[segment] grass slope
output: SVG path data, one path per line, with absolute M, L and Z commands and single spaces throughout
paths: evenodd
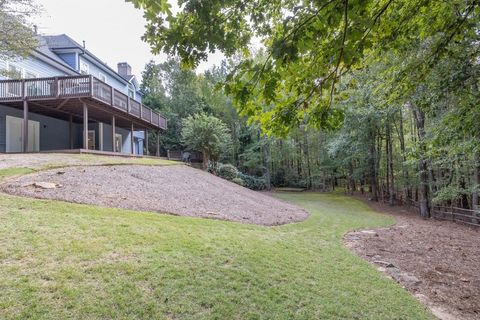
M 298 193 L 278 195 L 284 199 L 305 207 L 312 215 L 306 222 L 271 228 L 211 220 L 171 216 L 21 198 L 0 194 L 0 319 L 292 319 L 428 319 L 432 317 L 409 294 L 342 246 L 341 237 L 346 231 L 357 228 L 389 225 L 392 221 L 374 213 L 360 202 L 338 195 Z

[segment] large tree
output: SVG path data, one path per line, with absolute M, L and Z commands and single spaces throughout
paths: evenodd
M 207 169 L 209 161 L 212 163 L 214 168 L 222 154 L 227 153 L 231 147 L 231 137 L 227 126 L 218 118 L 203 113 L 192 115 L 183 120 L 182 135 L 182 142 L 191 150 L 197 150 L 203 152 L 203 161 L 204 169 Z
M 28 22 L 28 18 L 33 14 L 38 11 L 38 7 L 34 4 L 33 0 L 0 0 L 0 60 L 14 59 L 16 58 L 28 56 L 37 45 L 37 43 L 34 32 Z
M 432 44 L 429 52 L 420 64 L 429 66 L 435 63 L 448 43 L 457 40 L 467 33 L 476 33 L 478 26 L 479 0 L 325 0 L 321 1 L 263 0 L 179 0 L 179 8 L 171 10 L 167 0 L 128 0 L 144 10 L 148 24 L 144 38 L 151 46 L 154 53 L 162 52 L 180 56 L 184 65 L 195 66 L 211 52 L 221 51 L 228 56 L 240 55 L 241 61 L 231 74 L 225 87 L 242 113 L 261 123 L 264 129 L 281 135 L 303 123 L 314 126 L 329 127 L 336 126 L 341 122 L 340 111 L 334 107 L 332 102 L 337 98 L 337 84 L 341 75 L 349 70 L 363 66 L 364 57 L 379 56 L 390 50 L 400 51 L 409 49 L 411 43 L 429 39 Z M 254 37 L 260 38 L 267 52 L 266 58 L 260 61 L 251 57 L 250 44 Z

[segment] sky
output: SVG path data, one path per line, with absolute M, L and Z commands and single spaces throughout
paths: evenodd
M 59 34 L 67 34 L 80 44 L 85 41 L 87 49 L 115 70 L 118 62 L 128 62 L 132 67 L 132 71 L 139 79 L 146 63 L 153 59 L 157 62 L 162 62 L 166 60 L 167 56 L 163 54 L 155 57 L 150 51 L 149 45 L 142 41 L 141 37 L 144 33 L 146 23 L 142 15 L 142 11 L 135 9 L 133 5 L 122 0 L 36 0 L 44 9 L 33 20 L 37 27 L 40 34 L 52 35 Z M 216 53 L 210 56 L 209 61 L 203 63 L 197 68 L 197 72 L 202 72 L 215 64 L 219 64 L 223 57 L 221 53 Z

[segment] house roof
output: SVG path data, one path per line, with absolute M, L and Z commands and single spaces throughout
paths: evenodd
M 130 82 L 136 77 L 133 75 L 123 76 L 122 74 L 122 76 L 126 81 Z
M 84 47 L 67 35 L 65 34 L 56 35 L 44 36 L 43 37 L 49 49 L 51 49 L 47 51 L 56 51 L 66 49 L 72 49 L 79 50 L 91 59 L 95 60 L 96 63 L 108 71 L 120 80 L 123 81 L 134 84 L 136 86 L 138 86 L 134 75 L 127 76 L 123 76 L 109 66 L 92 53 L 84 48 Z
M 59 35 L 43 36 L 50 49 L 72 49 L 74 48 L 83 49 L 83 47 L 71 38 L 65 34 L 64 34 Z
M 75 74 L 78 73 L 74 70 L 67 64 L 49 49 L 49 47 L 45 39 L 44 38 L 39 36 L 37 39 L 39 44 L 35 51 L 36 51 L 37 55 L 37 58 L 47 60 L 49 61 L 46 61 L 52 64 L 53 61 L 53 63 L 56 67 L 61 69 L 67 73 L 71 74 Z

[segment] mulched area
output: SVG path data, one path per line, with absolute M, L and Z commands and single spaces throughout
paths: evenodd
M 310 215 L 303 209 L 259 192 L 252 191 L 203 171 L 181 165 L 164 167 L 159 166 L 123 165 L 115 166 L 73 167 L 39 172 L 8 181 L 0 187 L 3 192 L 23 196 L 113 207 L 136 210 L 227 220 L 238 222 L 271 226 L 301 221 Z
M 375 210 L 393 216 L 397 222 L 393 227 L 370 230 L 364 230 L 348 233 L 344 238 L 345 244 L 361 257 L 376 265 L 379 270 L 384 272 L 398 282 L 432 310 L 439 319 L 480 319 L 480 229 L 448 221 L 424 220 L 419 217 L 414 208 L 402 207 L 392 207 L 385 204 L 370 202 L 362 199 Z

